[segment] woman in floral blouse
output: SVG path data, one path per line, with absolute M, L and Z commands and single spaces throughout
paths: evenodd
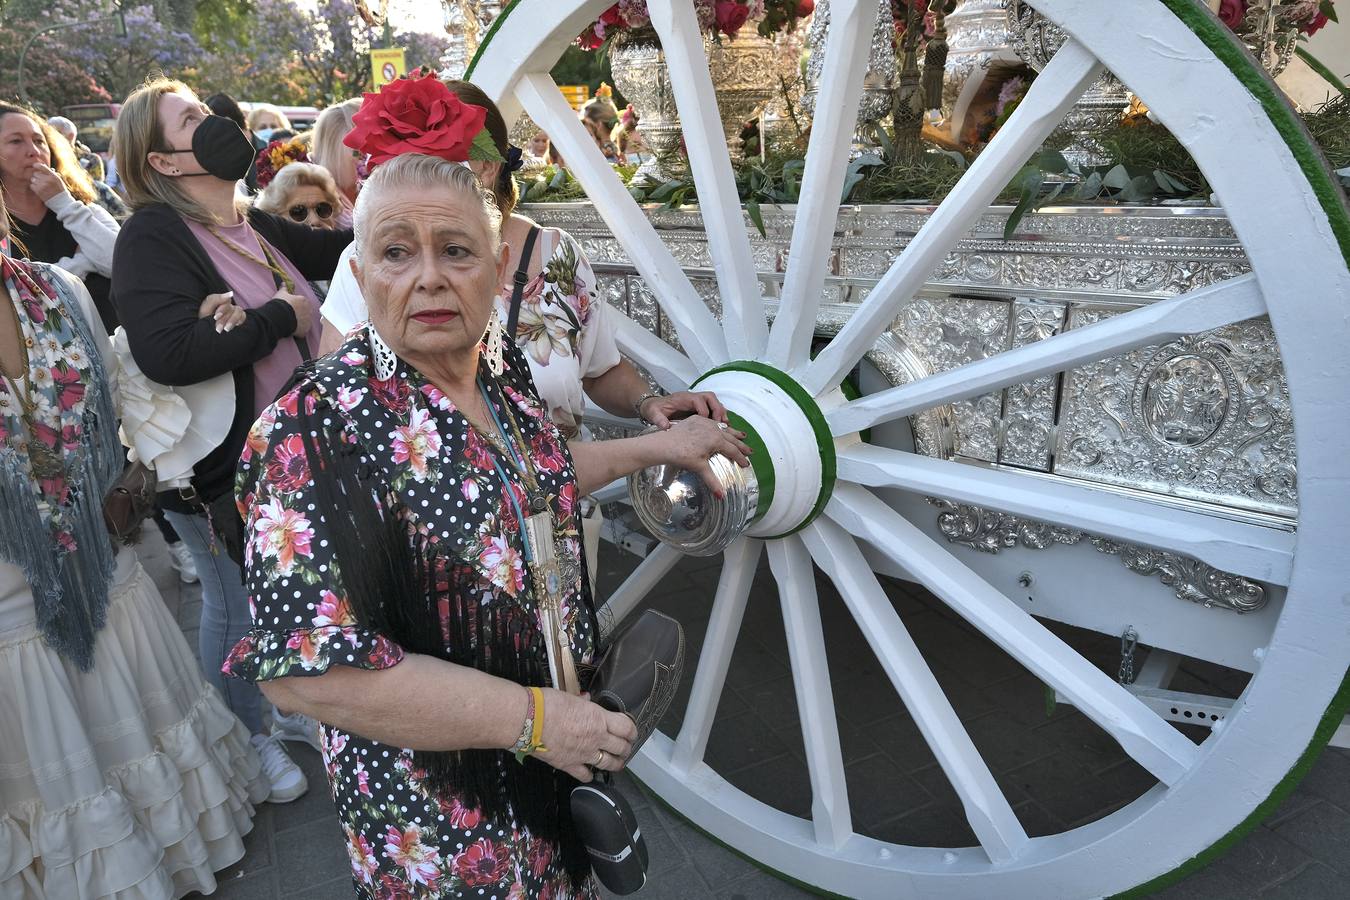
M 596 896 L 588 860 L 571 827 L 567 793 L 595 769 L 619 770 L 629 754 L 634 724 L 578 695 L 577 667 L 592 658 L 596 637 L 591 596 L 582 575 L 576 499 L 586 491 L 659 461 L 700 470 L 712 480 L 707 458 L 717 452 L 748 466 L 743 436 L 701 416 L 682 420 L 664 434 L 568 446 L 540 405 L 524 357 L 491 323 L 495 289 L 507 260 L 495 209 L 467 167 L 429 156 L 405 153 L 379 165 L 359 196 L 355 214 L 358 255 L 353 267 L 370 307 L 371 322 L 313 367 L 255 425 L 240 466 L 238 492 L 249 535 L 246 569 L 255 627 L 226 663 L 230 674 L 261 682 L 268 699 L 323 721 L 324 756 L 359 895 L 366 897 L 558 898 Z

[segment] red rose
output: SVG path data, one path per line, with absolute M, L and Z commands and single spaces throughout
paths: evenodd
M 451 161 L 468 161 L 474 139 L 485 126 L 486 109 L 463 102 L 434 76 L 417 79 L 398 79 L 387 84 L 377 93 L 364 93 L 362 107 L 353 118 L 354 128 L 344 139 L 343 144 L 370 156 L 369 165 L 374 166 L 404 153 L 417 153 L 439 157 Z
M 797 18 L 803 18 L 813 13 L 815 6 L 813 0 L 800 0 L 796 12 Z
M 1221 0 L 1218 12 L 1218 16 L 1225 25 L 1235 30 L 1241 26 L 1246 12 L 1247 6 L 1246 0 Z
M 749 7 L 735 0 L 718 0 L 715 7 L 715 20 L 717 28 L 728 36 L 733 37 L 745 23 L 749 16 Z
M 1328 16 L 1324 13 L 1319 12 L 1312 20 L 1301 28 L 1302 33 L 1309 36 L 1313 35 L 1319 30 L 1326 25 L 1329 20 Z

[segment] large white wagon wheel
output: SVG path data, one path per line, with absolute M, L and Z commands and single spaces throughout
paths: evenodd
M 813 361 L 809 351 L 875 12 L 876 0 L 835 0 L 815 120 L 779 315 L 768 329 L 691 0 L 649 4 L 670 70 L 721 295 L 723 318 L 719 324 L 611 170 L 547 73 L 572 38 L 611 0 L 520 0 L 503 12 L 470 72 L 512 119 L 522 110 L 548 132 L 674 324 L 683 354 L 628 321 L 622 323 L 622 347 L 671 390 L 700 380 L 745 419 L 760 444 L 761 480 L 775 483 L 768 509 L 728 551 L 680 733 L 655 735 L 631 768 L 670 804 L 720 840 L 793 879 L 851 897 L 1087 897 L 1128 890 L 1183 865 L 1256 816 L 1314 746 L 1319 721 L 1339 719 L 1336 699 L 1350 660 L 1350 616 L 1343 558 L 1350 513 L 1350 482 L 1344 459 L 1349 432 L 1350 218 L 1318 155 L 1275 90 L 1217 21 L 1194 0 L 1034 0 L 1033 5 L 1073 36 L 1039 75 L 1024 101 L 829 346 Z M 1252 263 L 1252 273 L 849 403 L 837 385 L 1105 65 L 1141 96 L 1204 169 Z M 858 430 L 1102 358 L 1268 313 L 1278 340 L 1295 418 L 1300 503 L 1295 534 L 1060 481 L 942 461 L 860 443 Z M 1287 588 L 1286 600 L 1252 680 L 1220 727 L 1197 746 L 878 497 L 881 488 L 932 494 L 1198 559 L 1221 570 Z M 1109 733 L 1159 783 L 1131 804 L 1091 824 L 1046 837 L 1028 836 L 864 559 L 863 544 L 887 557 Z M 959 797 L 979 846 L 953 850 L 888 844 L 854 833 L 811 564 L 831 577 Z M 813 795 L 810 820 L 785 814 L 736 790 L 703 760 L 756 564 L 766 549 L 779 586 Z M 619 588 L 616 603 L 639 601 L 680 558 L 662 546 Z

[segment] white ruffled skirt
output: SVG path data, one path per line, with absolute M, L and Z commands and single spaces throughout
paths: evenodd
M 217 884 L 213 873 L 236 863 L 244 854 L 242 838 L 251 829 L 254 808 L 269 792 L 246 729 L 202 678 L 189 646 L 133 552 L 121 551 L 105 627 L 98 635 L 93 671 L 84 674 L 46 646 L 35 630 L 30 597 L 25 616 L 19 600 L 0 601 L 0 900 L 174 899 L 192 891 L 212 892 Z

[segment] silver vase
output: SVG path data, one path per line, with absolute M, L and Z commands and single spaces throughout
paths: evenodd
M 971 98 L 990 74 L 1001 67 L 1021 67 L 1023 62 L 1012 49 L 1003 0 L 960 0 L 953 11 L 946 16 L 948 54 L 944 75 L 942 112 L 953 138 L 959 140 L 965 125 Z
M 640 117 L 638 131 L 653 156 L 636 174 L 664 179 L 684 168 L 680 151 L 682 132 L 677 108 L 664 57 L 654 33 L 625 36 L 615 41 L 610 50 L 611 70 L 617 89 L 633 104 Z M 740 135 L 745 123 L 755 118 L 778 90 L 782 53 L 775 41 L 759 35 L 750 24 L 736 38 L 713 41 L 705 36 L 705 52 L 718 103 L 723 132 L 733 163 L 743 159 Z
M 732 161 L 737 163 L 743 159 L 741 133 L 746 123 L 756 118 L 765 105 L 777 94 L 779 85 L 780 55 L 773 39 L 762 37 L 754 28 L 754 23 L 748 23 L 734 39 L 722 38 L 720 42 L 704 38 L 709 69 L 717 96 L 720 118 Z
M 679 116 L 662 52 L 653 33 L 650 37 L 626 36 L 615 40 L 611 46 L 609 57 L 613 79 L 618 90 L 634 107 L 640 118 L 637 129 L 652 157 L 641 166 L 635 176 L 666 180 L 680 169 L 680 146 L 682 135 Z
M 1067 115 L 1061 127 L 1072 134 L 1072 139 L 1063 152 L 1066 159 L 1080 167 L 1103 165 L 1110 161 L 1094 135 L 1118 121 L 1129 107 L 1130 99 L 1127 88 L 1109 72 L 1103 71 L 1102 75 L 1092 84 Z M 1006 0 L 1007 29 L 1014 52 L 1037 72 L 1041 71 L 1067 38 L 1067 34 L 1059 27 L 1038 13 L 1022 0 Z
M 855 126 L 855 154 L 875 148 L 875 142 L 871 134 L 873 126 L 877 126 L 890 114 L 897 68 L 893 40 L 895 26 L 890 0 L 879 0 L 877 16 L 869 51 L 869 64 L 864 79 L 864 89 Z M 816 96 L 823 70 L 830 17 L 830 0 L 817 0 L 806 42 L 809 55 L 806 66 L 806 89 L 801 101 L 801 107 L 809 115 L 814 115 Z

